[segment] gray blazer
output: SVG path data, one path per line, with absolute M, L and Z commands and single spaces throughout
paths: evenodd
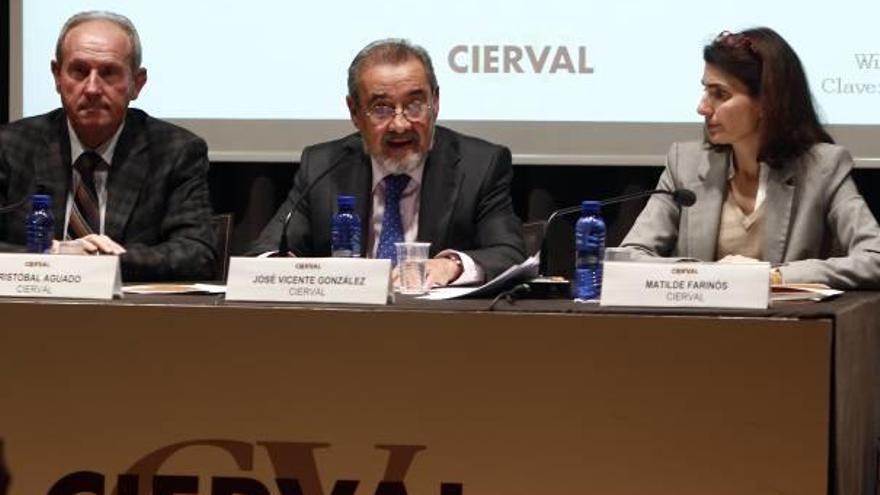
M 852 157 L 843 147 L 829 144 L 817 144 L 805 155 L 778 168 L 770 169 L 766 186 L 764 246 L 764 260 L 778 265 L 785 281 L 824 283 L 839 289 L 880 287 L 880 227 L 851 179 Z M 666 195 L 653 195 L 620 246 L 636 251 L 637 256 L 667 256 L 714 260 L 722 205 L 727 189 L 728 153 L 711 152 L 700 142 L 674 143 L 668 152 L 666 167 L 656 188 L 668 190 L 687 188 L 695 193 L 698 202 L 690 208 L 682 208 Z

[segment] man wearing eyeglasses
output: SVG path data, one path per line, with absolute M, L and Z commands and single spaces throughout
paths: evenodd
M 427 278 L 430 285 L 478 283 L 491 278 L 525 258 L 520 222 L 513 212 L 510 194 L 512 171 L 510 150 L 436 125 L 439 108 L 439 88 L 429 55 L 425 50 L 404 40 L 390 39 L 373 42 L 358 53 L 349 67 L 347 103 L 351 118 L 358 132 L 344 138 L 306 148 L 291 193 L 254 244 L 251 252 L 262 253 L 277 250 L 286 218 L 291 215 L 285 234 L 292 253 L 299 256 L 330 256 L 330 228 L 338 194 L 353 195 L 356 199 L 356 210 L 364 223 L 362 257 L 394 257 L 387 250 L 396 241 L 423 241 L 431 243 Z

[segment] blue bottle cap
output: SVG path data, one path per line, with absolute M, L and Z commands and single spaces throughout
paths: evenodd
M 355 197 L 348 195 L 339 195 L 337 198 L 337 204 L 340 209 L 345 208 L 353 209 L 355 204 Z
M 600 211 L 601 207 L 601 202 L 593 200 L 584 200 L 581 205 L 582 213 L 596 213 Z
M 45 209 L 51 207 L 52 203 L 51 196 L 44 194 L 34 194 L 32 197 L 32 208 L 36 209 L 39 208 Z

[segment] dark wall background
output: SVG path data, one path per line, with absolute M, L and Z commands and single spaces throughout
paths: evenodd
M 594 198 L 601 199 L 624 193 L 653 188 L 662 169 L 658 167 L 578 166 L 516 165 L 514 169 L 512 192 L 515 211 L 524 222 L 546 219 L 554 209 L 577 204 L 584 199 Z M 298 164 L 213 163 L 209 177 L 213 205 L 217 213 L 232 213 L 234 218 L 231 252 L 241 254 L 286 196 Z M 645 202 L 636 201 L 631 203 L 609 208 L 603 212 L 609 227 L 608 244 L 617 246 Z M 558 228 L 566 230 L 562 224 Z
M 601 199 L 637 191 L 653 189 L 663 168 L 655 166 L 571 166 L 515 165 L 512 193 L 515 211 L 524 222 L 546 219 L 554 209 L 578 204 L 582 199 Z M 297 164 L 213 163 L 209 178 L 213 203 L 216 213 L 232 213 L 234 222 L 230 252 L 241 255 L 284 199 L 291 185 Z M 573 265 L 573 223 L 576 217 L 572 217 L 551 227 L 547 233 L 550 243 L 544 247 L 549 259 L 547 274 L 565 274 Z M 603 209 L 603 214 L 608 226 L 607 246 L 618 246 L 647 200 L 640 200 Z M 880 169 L 857 169 L 854 173 L 855 180 L 876 218 L 880 217 Z
M 584 199 L 601 199 L 631 192 L 652 189 L 662 171 L 662 167 L 577 166 L 516 165 L 514 169 L 512 189 L 513 204 L 517 215 L 525 222 L 544 220 L 556 209 L 577 204 Z M 209 181 L 215 213 L 232 213 L 234 225 L 232 231 L 230 253 L 234 255 L 243 253 L 287 195 L 298 164 L 213 163 L 210 172 Z M 546 234 L 550 241 L 545 247 L 548 274 L 568 274 L 573 266 L 573 226 L 576 216 L 570 216 L 552 225 Z M 608 226 L 607 241 L 609 246 L 617 247 L 647 200 L 632 202 L 604 209 L 603 214 Z

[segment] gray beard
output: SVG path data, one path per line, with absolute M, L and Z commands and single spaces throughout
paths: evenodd
M 423 154 L 417 153 L 410 153 L 399 159 L 388 159 L 381 157 L 376 157 L 376 162 L 379 167 L 386 172 L 392 174 L 399 174 L 408 173 L 414 170 L 420 166 L 424 158 Z
M 371 157 L 382 170 L 392 174 L 397 174 L 408 173 L 416 169 L 425 162 L 427 151 L 425 154 L 413 152 L 399 159 L 388 159 L 384 157 Z M 434 123 L 432 121 L 430 132 L 430 144 L 428 148 L 428 152 L 433 148 L 433 144 L 435 131 Z M 364 152 L 369 155 L 365 140 L 363 143 Z

